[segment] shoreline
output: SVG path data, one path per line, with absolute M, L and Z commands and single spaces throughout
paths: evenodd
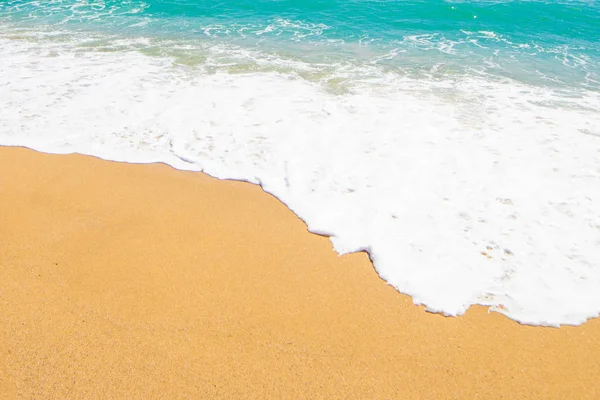
M 0 398 L 55 398 L 441 398 L 597 398 L 600 394 L 600 320 L 594 319 L 576 327 L 549 328 L 525 326 L 480 306 L 472 306 L 464 316 L 454 318 L 428 313 L 380 279 L 365 253 L 337 256 L 328 239 L 308 232 L 304 223 L 274 197 L 251 183 L 215 179 L 201 173 L 176 170 L 164 164 L 126 164 L 80 155 L 53 155 L 22 148 L 0 147 L 0 253 Z

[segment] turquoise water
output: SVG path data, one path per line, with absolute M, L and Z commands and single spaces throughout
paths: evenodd
M 238 46 L 242 49 L 258 52 L 264 61 L 265 55 L 282 60 L 296 60 L 326 67 L 341 64 L 382 68 L 399 74 L 489 74 L 542 85 L 576 85 L 595 89 L 599 88 L 600 32 L 600 3 L 593 1 L 474 1 L 341 0 L 219 1 L 181 0 L 77 1 L 71 0 L 19 1 L 1 0 L 0 5 L 0 22 L 5 29 L 14 32 L 35 30 L 50 31 L 60 30 L 65 35 L 76 33 L 111 35 L 85 45 L 108 49 L 115 48 L 115 40 L 125 38 L 152 38 L 155 42 L 140 49 L 148 54 L 171 54 L 181 63 L 194 65 L 206 62 L 205 48 L 220 45 Z M 281 62 L 257 67 L 254 53 L 252 57 L 232 60 L 225 58 L 217 63 L 231 70 L 247 71 L 281 68 Z

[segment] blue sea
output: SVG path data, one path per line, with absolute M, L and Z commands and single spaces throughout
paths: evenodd
M 4 37 L 29 34 L 52 35 L 51 41 L 69 40 L 73 35 L 90 37 L 79 45 L 90 51 L 121 51 L 134 49 L 150 56 L 171 56 L 175 63 L 237 73 L 274 71 L 299 75 L 306 79 L 320 81 L 339 79 L 335 84 L 343 86 L 346 80 L 366 78 L 379 72 L 418 77 L 425 76 L 489 75 L 495 78 L 509 78 L 538 85 L 578 87 L 598 90 L 600 83 L 598 61 L 600 54 L 600 4 L 595 1 L 481 1 L 330 0 L 220 1 L 212 2 L 196 0 L 96 1 L 51 0 L 39 1 L 1 0 L 0 5 L 0 21 Z M 247 57 L 225 54 L 216 55 L 210 50 L 220 46 L 247 53 Z M 310 71 L 294 70 L 292 63 L 308 63 Z M 150 41 L 144 45 L 123 42 L 142 38 Z M 337 74 L 341 68 L 347 71 L 341 79 Z
M 54 153 L 76 152 L 124 162 L 165 162 L 177 168 L 205 172 L 216 177 L 254 182 L 280 199 L 307 224 L 309 231 L 329 236 L 339 254 L 367 250 L 380 277 L 430 311 L 456 316 L 473 304 L 483 304 L 522 323 L 544 325 L 579 324 L 600 313 L 600 3 L 592 1 L 239 0 L 56 0 L 40 1 L 0 0 L 0 145 L 23 146 Z

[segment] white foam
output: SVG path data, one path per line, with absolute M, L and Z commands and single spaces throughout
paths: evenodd
M 338 253 L 368 250 L 380 277 L 430 310 L 459 316 L 472 304 L 484 304 L 522 323 L 547 325 L 579 324 L 600 313 L 600 96 L 593 92 L 568 93 L 479 77 L 417 80 L 382 74 L 378 80 L 356 81 L 346 95 L 333 95 L 317 84 L 275 73 L 237 75 L 204 73 L 200 68 L 177 67 L 168 58 L 151 58 L 132 51 L 102 53 L 78 50 L 65 45 L 0 39 L 0 44 L 0 144 L 26 146 L 42 151 L 60 153 L 79 152 L 113 160 L 136 162 L 165 162 L 177 168 L 203 171 L 217 177 L 239 179 L 261 184 L 298 214 L 313 232 L 329 235 Z

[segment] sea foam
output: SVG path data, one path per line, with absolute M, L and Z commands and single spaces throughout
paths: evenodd
M 303 219 L 311 232 L 329 236 L 339 254 L 367 250 L 380 277 L 431 311 L 457 316 L 473 304 L 483 304 L 521 323 L 545 325 L 579 324 L 600 313 L 600 93 L 592 91 L 544 88 L 482 75 L 464 75 L 418 78 L 383 72 L 369 79 L 357 80 L 340 92 L 319 81 L 304 80 L 297 73 L 265 72 L 227 73 L 173 63 L 172 57 L 149 56 L 133 50 L 93 51 L 82 47 L 44 41 L 0 38 L 0 144 L 22 146 L 53 153 L 82 153 L 113 160 L 141 163 L 164 162 L 180 169 L 203 171 L 218 178 L 237 179 L 260 184 Z M 346 74 L 343 64 L 337 73 Z

